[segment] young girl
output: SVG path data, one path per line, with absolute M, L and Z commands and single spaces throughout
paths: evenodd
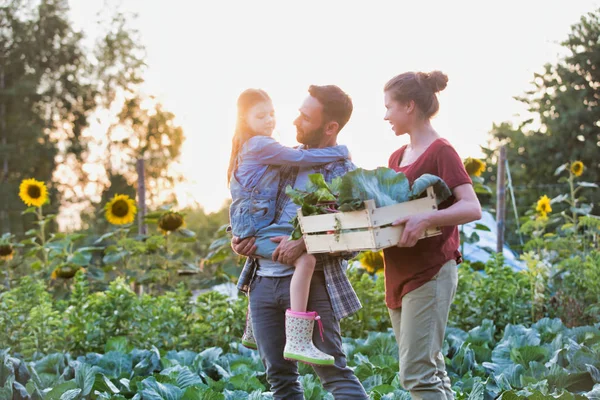
M 272 223 L 275 215 L 279 178 L 279 170 L 270 166 L 291 165 L 301 167 L 320 165 L 348 158 L 348 149 L 344 146 L 337 146 L 320 149 L 301 150 L 285 147 L 271 137 L 275 124 L 274 110 L 271 100 L 265 91 L 258 89 L 248 89 L 239 96 L 237 104 L 238 116 L 233 142 L 228 175 L 228 179 L 232 200 L 230 208 L 230 220 L 233 235 L 241 238 L 256 237 L 256 257 L 271 259 L 277 244 L 258 232 Z M 290 302 L 292 312 L 306 313 L 311 279 L 317 261 L 314 256 L 304 253 L 294 263 L 295 270 L 290 285 Z M 286 352 L 286 358 L 323 365 L 330 365 L 334 363 L 333 357 L 318 351 L 310 338 L 310 343 L 305 343 L 306 355 L 300 351 L 290 353 Z M 252 327 L 250 307 L 247 316 L 246 327 L 242 343 L 247 347 L 256 348 Z

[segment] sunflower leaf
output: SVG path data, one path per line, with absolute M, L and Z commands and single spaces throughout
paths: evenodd
M 35 214 L 37 211 L 37 207 L 29 207 L 21 213 L 23 214 L 21 215 L 31 214 Z
M 177 232 L 179 235 L 185 238 L 192 238 L 196 237 L 196 233 L 195 232 L 188 229 L 182 228 L 183 229 L 178 229 Z
M 560 174 L 561 173 L 566 170 L 569 164 L 568 163 L 564 163 L 566 164 L 563 164 L 556 169 L 554 173 L 555 176 Z

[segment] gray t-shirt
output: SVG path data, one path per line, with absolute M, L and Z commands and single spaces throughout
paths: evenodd
M 290 200 L 287 203 L 278 221 L 268 227 L 261 229 L 261 234 L 271 237 L 286 235 L 291 235 L 293 228 L 291 221 L 297 213 L 299 206 Z M 256 272 L 257 275 L 271 277 L 284 277 L 294 274 L 294 267 L 265 259 L 258 259 L 259 266 Z M 308 175 L 316 172 L 312 166 L 305 168 L 300 168 L 294 186 L 295 189 L 305 190 L 308 180 Z M 269 232 L 273 232 L 272 236 Z

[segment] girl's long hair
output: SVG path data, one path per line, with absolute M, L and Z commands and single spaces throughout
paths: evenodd
M 232 148 L 229 166 L 227 176 L 228 184 L 230 183 L 232 175 L 237 169 L 237 162 L 239 153 L 243 145 L 253 134 L 247 124 L 247 116 L 250 109 L 257 104 L 264 102 L 271 102 L 271 99 L 265 91 L 261 89 L 251 89 L 246 90 L 239 95 L 237 102 L 237 117 L 235 130 L 232 142 Z

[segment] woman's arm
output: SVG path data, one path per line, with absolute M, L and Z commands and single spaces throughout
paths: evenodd
M 481 207 L 476 195 L 471 184 L 464 184 L 456 187 L 452 191 L 456 200 L 454 204 L 445 209 L 429 213 L 414 215 L 396 220 L 392 225 L 397 225 L 406 224 L 403 233 L 398 243 L 399 247 L 413 247 L 429 227 L 455 226 L 481 219 Z
M 306 166 L 320 165 L 348 158 L 349 154 L 348 150 L 346 146 L 335 146 L 317 149 L 296 149 L 284 146 L 272 138 L 265 137 L 261 137 L 259 145 L 252 151 L 253 155 L 259 163 L 267 165 L 277 165 Z

